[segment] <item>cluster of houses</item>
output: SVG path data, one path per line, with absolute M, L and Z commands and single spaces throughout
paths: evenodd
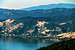
M 38 20 L 36 24 L 35 26 L 34 24 L 34 29 L 31 29 L 27 30 L 27 34 L 26 35 L 38 37 L 49 37 L 53 36 L 52 33 L 52 32 L 56 31 L 54 32 L 61 32 L 61 28 L 57 27 L 55 28 L 57 29 L 50 29 L 52 30 L 48 29 L 48 27 L 44 25 L 48 25 L 48 22 L 44 21 L 40 21 Z
M 7 19 L 7 20 L 0 22 L 0 33 L 4 33 L 7 34 L 12 32 L 17 29 L 22 27 L 23 25 L 23 23 L 16 23 L 15 25 L 15 21 L 17 20 L 13 19 Z
M 34 36 L 38 37 L 36 36 L 41 37 L 49 37 L 53 36 L 51 33 L 53 32 L 57 33 L 55 32 L 60 32 L 58 35 L 55 35 L 56 37 L 63 38 L 75 38 L 75 33 L 72 34 L 68 33 L 62 33 L 61 31 L 63 30 L 59 27 L 56 27 L 56 29 L 53 29 L 51 30 L 46 27 L 46 26 L 44 25 L 49 23 L 45 21 L 40 21 L 38 20 L 36 24 L 37 25 L 33 25 L 35 26 L 34 29 L 30 29 L 26 31 L 28 33 L 22 33 L 22 35 L 27 36 Z M 8 34 L 19 28 L 23 28 L 23 23 L 18 23 L 14 22 L 17 20 L 13 19 L 7 19 L 7 20 L 0 22 L 0 33 L 4 33 L 5 34 L 1 34 L 5 36 L 5 35 L 10 36 L 8 35 L 13 36 L 10 34 Z M 58 25 L 65 25 L 67 23 L 61 23 Z M 16 35 L 14 34 L 13 34 L 14 36 Z
M 65 22 L 65 23 L 59 23 L 59 26 L 68 25 L 69 27 L 66 28 L 66 32 L 64 33 L 62 32 L 62 28 L 59 27 L 55 27 L 55 29 L 49 29 L 45 26 L 45 24 L 48 24 L 48 22 L 45 21 L 37 21 L 36 25 L 36 24 L 34 29 L 30 29 L 26 32 L 30 34 L 26 34 L 30 36 L 31 35 L 31 36 L 39 36 L 39 37 L 55 37 L 55 38 L 64 39 L 64 38 L 69 38 L 70 39 L 70 38 L 75 38 L 75 33 L 74 32 L 71 32 L 71 27 L 69 22 L 68 23 Z M 53 33 L 54 32 L 56 35 L 52 35 L 51 33 Z M 58 34 L 56 34 L 57 32 Z M 34 33 L 35 35 L 33 35 Z M 69 24 L 69 25 L 68 24 Z M 68 29 L 69 28 L 69 29 Z M 59 32 L 59 33 L 58 33 Z

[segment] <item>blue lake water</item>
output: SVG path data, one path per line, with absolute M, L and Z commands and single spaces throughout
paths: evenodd
M 6 40 L 0 39 L 0 50 L 35 50 L 41 47 L 42 47 L 52 44 L 54 42 L 48 42 L 42 41 L 38 41 L 30 40 L 32 41 L 24 40 L 17 40 L 9 39 L 11 40 L 4 39 Z

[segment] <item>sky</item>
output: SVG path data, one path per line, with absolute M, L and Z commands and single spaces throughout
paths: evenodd
M 4 8 L 13 9 L 17 9 L 30 7 L 34 6 L 43 5 L 51 4 L 58 3 L 75 3 L 75 0 L 0 0 L 0 8 Z

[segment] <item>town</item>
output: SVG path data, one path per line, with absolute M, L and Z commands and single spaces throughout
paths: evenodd
M 27 39 L 49 39 L 47 40 L 55 39 L 59 40 L 64 39 L 74 39 L 75 37 L 75 32 L 73 32 L 71 31 L 71 27 L 69 27 L 66 31 L 66 33 L 63 33 L 61 28 L 60 27 L 56 27 L 52 29 L 51 30 L 46 27 L 48 26 L 44 26 L 48 24 L 48 22 L 39 20 L 37 21 L 36 26 L 35 24 L 33 29 L 30 29 L 22 33 L 20 33 L 20 35 L 12 33 L 16 30 L 18 30 L 17 32 L 19 33 L 19 30 L 18 29 L 20 29 L 24 27 L 24 24 L 22 23 L 18 23 L 14 22 L 17 20 L 13 19 L 7 19 L 7 20 L 0 22 L 0 37 L 4 37 L 4 38 L 8 37 L 6 38 L 11 37 L 17 37 Z M 60 23 L 59 25 L 61 26 L 66 24 L 68 23 Z M 70 31 L 69 32 L 69 30 L 70 30 Z

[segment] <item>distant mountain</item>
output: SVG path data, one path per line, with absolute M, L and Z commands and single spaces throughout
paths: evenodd
M 75 11 L 74 8 L 75 10 L 75 5 L 73 4 L 51 4 L 47 5 L 43 5 L 32 7 L 19 10 L 14 10 L 4 9 L 0 9 L 0 20 L 10 18 L 14 18 L 18 19 L 16 18 L 27 17 L 50 17 L 48 18 L 52 17 L 52 18 L 56 17 L 57 18 L 61 18 L 59 16 L 61 16 L 62 19 L 62 17 L 67 16 L 74 16 L 74 11 Z M 26 11 L 29 10 L 31 11 Z M 60 15 L 59 15 L 59 14 L 60 14 Z M 73 14 L 73 15 L 72 15 L 72 14 Z
M 4 9 L 0 9 L 0 20 L 4 20 L 10 18 L 15 18 L 15 19 L 29 15 L 29 12 L 28 11 L 20 10 L 16 10 L 12 9 L 14 10 Z
M 26 10 L 33 10 L 42 9 L 46 9 L 59 8 L 75 8 L 75 4 L 71 4 L 61 3 L 59 4 L 52 4 L 44 5 L 36 6 L 23 9 Z

